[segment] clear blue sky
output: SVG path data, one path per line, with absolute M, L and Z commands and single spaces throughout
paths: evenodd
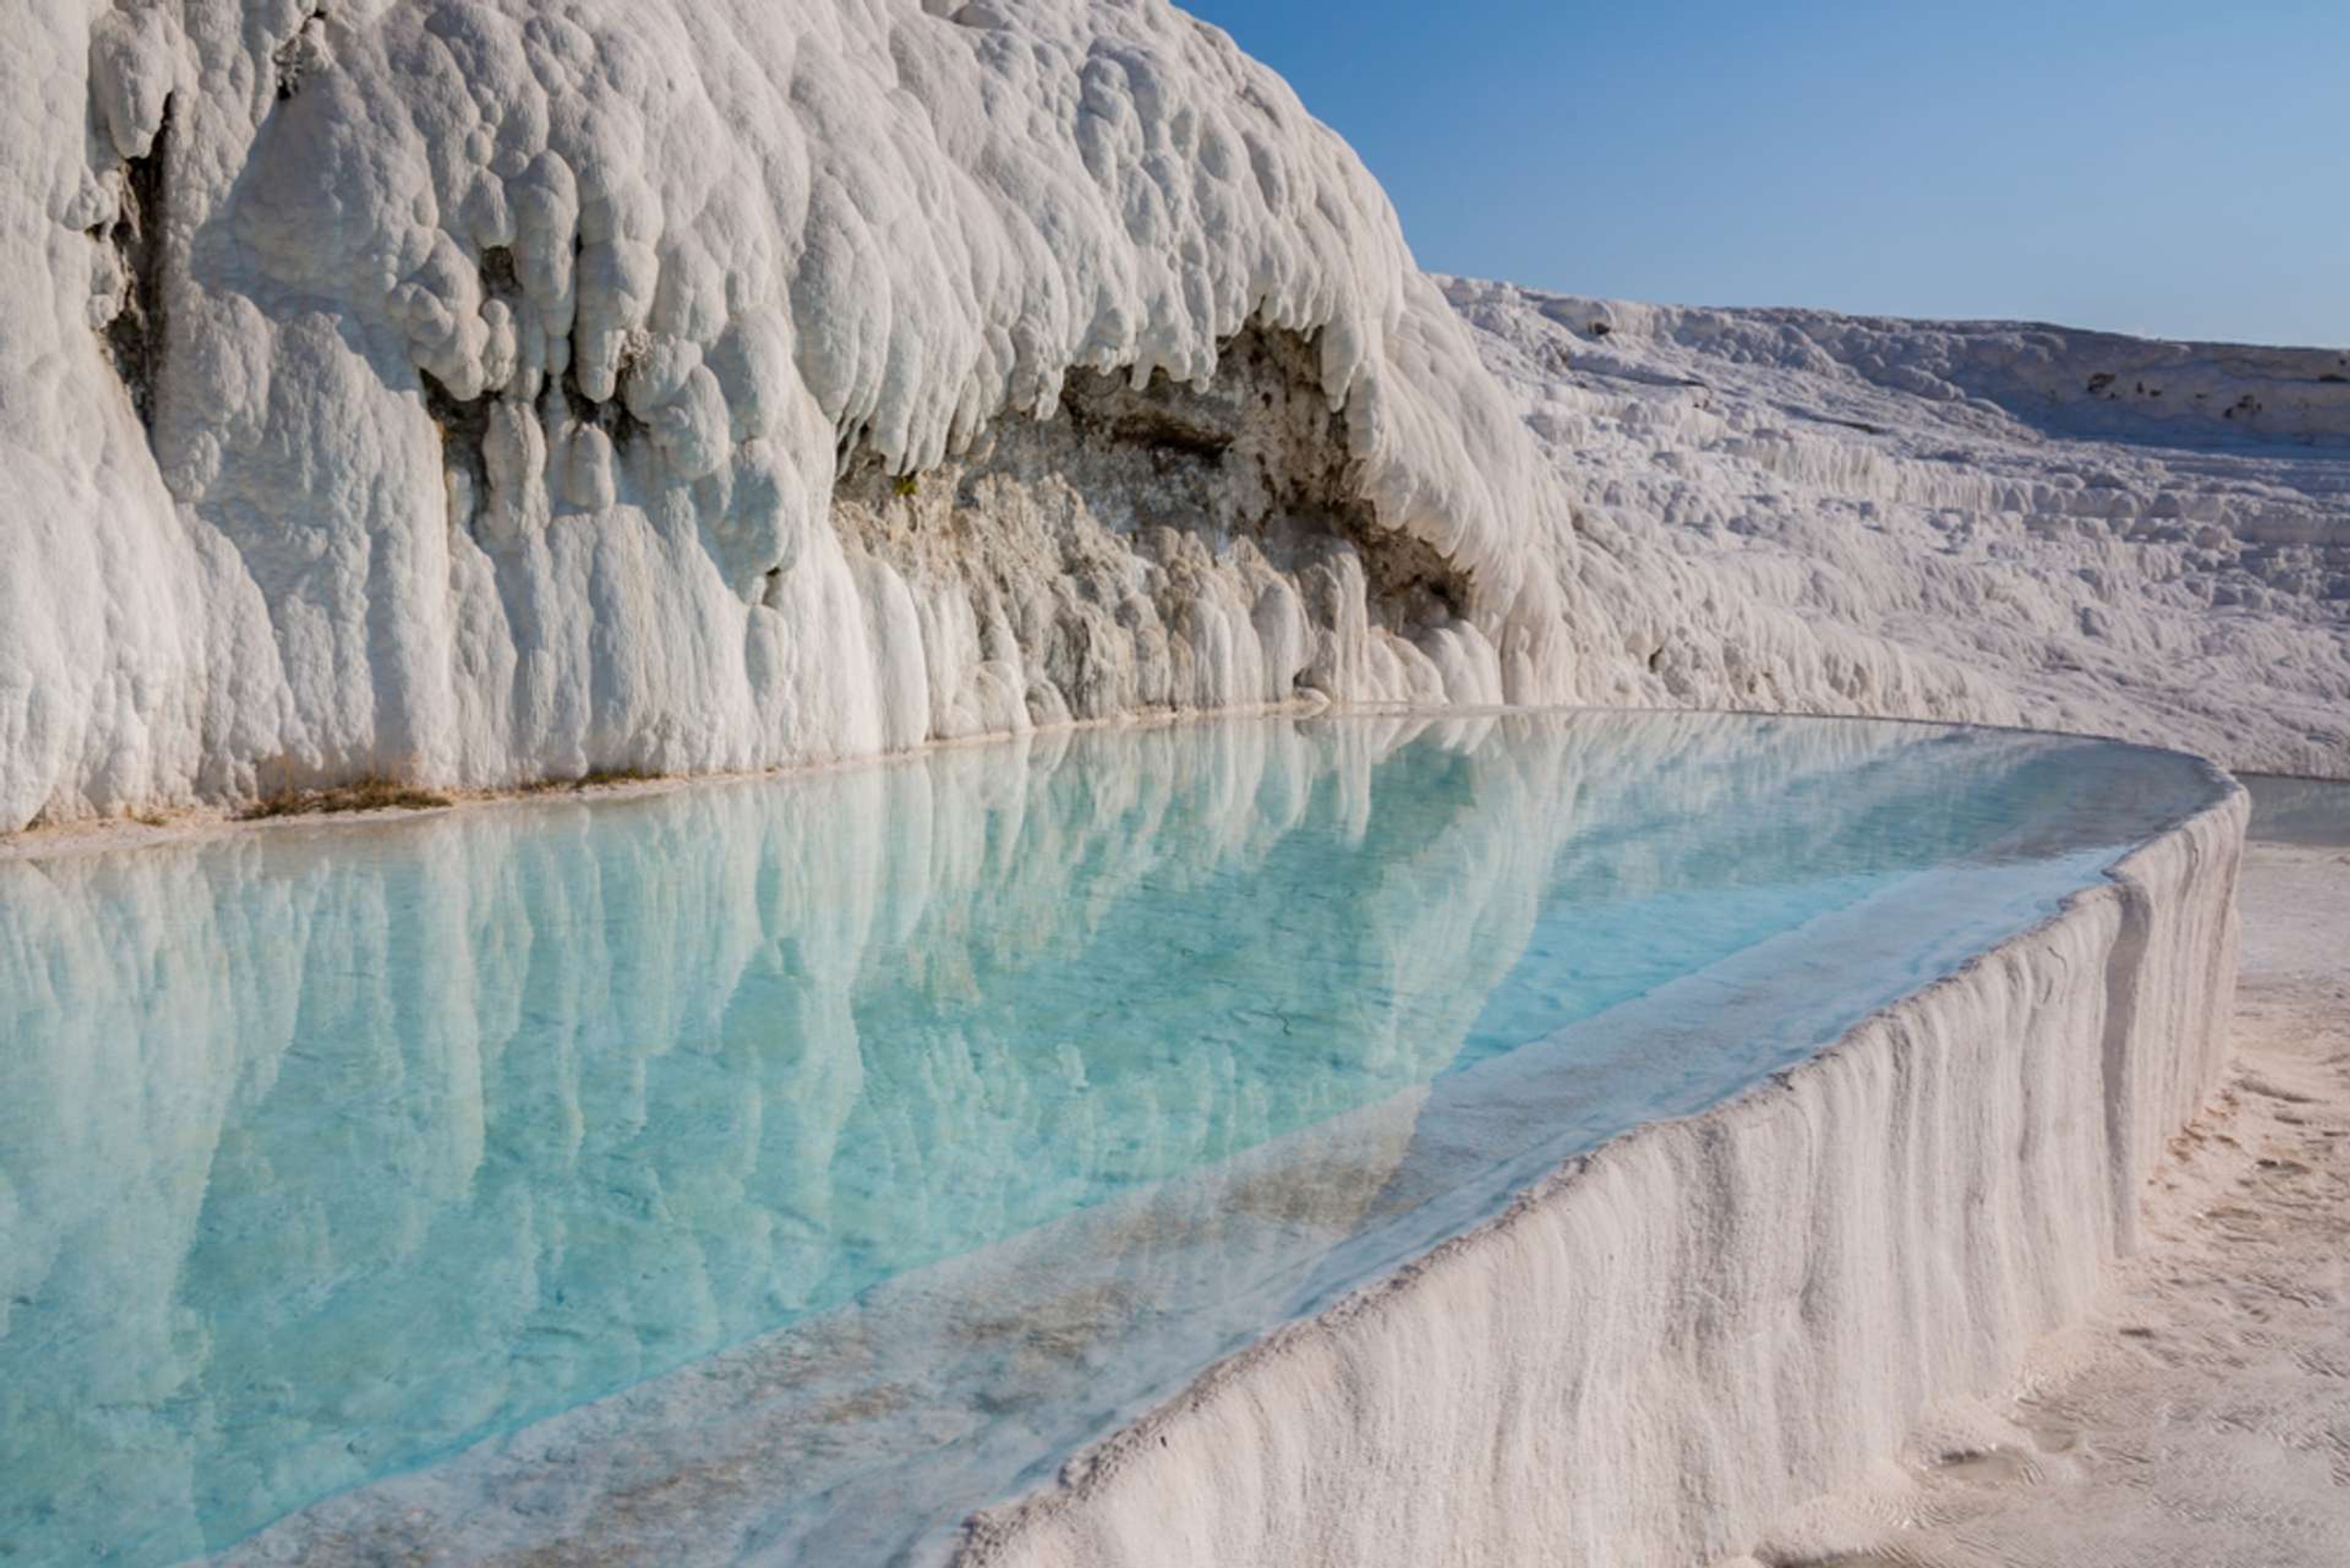
M 2350 346 L 2350 0 L 1179 0 L 1286 75 L 1310 109 L 1346 136 L 1388 190 L 1423 266 L 1605 296 L 1701 304 L 1819 306 L 1861 313 L 2030 318 L 2161 336 Z

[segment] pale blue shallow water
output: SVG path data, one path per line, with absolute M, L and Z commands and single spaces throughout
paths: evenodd
M 1580 714 L 1473 721 L 1249 720 L 949 751 L 893 765 L 620 801 L 486 807 L 390 826 L 285 829 L 184 846 L 0 863 L 0 1562 L 158 1565 L 234 1548 L 320 1561 L 480 1561 L 545 1549 L 566 1560 L 876 1563 L 935 1556 L 967 1511 L 1024 1486 L 1217 1357 L 1492 1212 L 1530 1177 L 1622 1128 L 1717 1102 L 2049 911 L 2126 851 L 2225 787 L 2186 758 L 2095 742 L 1845 722 Z
M 2249 838 L 2255 841 L 2317 847 L 2350 846 L 2350 783 L 2265 775 L 2246 775 L 2241 779 L 2250 796 Z

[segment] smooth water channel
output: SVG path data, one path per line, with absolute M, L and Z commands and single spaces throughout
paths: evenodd
M 1014 1493 L 1233 1349 L 1492 1213 L 1527 1179 L 1621 1129 L 1717 1102 L 2053 909 L 2125 851 L 2227 787 L 2187 758 L 2113 744 L 1910 725 L 1678 715 L 1546 714 L 1468 720 L 1254 720 L 1058 735 L 824 774 L 611 800 L 489 805 L 376 826 L 281 827 L 157 846 L 0 860 L 0 1563 L 149 1566 L 218 1552 L 232 1560 L 880 1563 L 941 1555 L 970 1510 Z

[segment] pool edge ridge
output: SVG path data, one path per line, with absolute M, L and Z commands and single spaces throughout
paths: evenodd
M 2226 1063 L 2237 961 L 2236 884 L 2250 805 L 2245 791 L 2214 765 L 2221 796 L 2136 847 L 2045 919 L 1862 1021 L 1822 1051 L 1697 1116 L 1639 1127 L 1561 1165 L 1498 1214 L 1314 1317 L 1288 1325 L 1205 1371 L 1183 1393 L 1073 1459 L 1055 1481 L 967 1521 L 956 1568 L 1153 1568 L 1157 1565 L 1708 1562 L 1736 1555 L 1783 1509 L 1851 1481 L 1897 1449 L 1917 1416 L 1936 1401 L 1994 1392 L 2035 1336 L 2078 1317 L 2137 1238 L 2137 1199 L 2170 1139 L 2214 1090 Z

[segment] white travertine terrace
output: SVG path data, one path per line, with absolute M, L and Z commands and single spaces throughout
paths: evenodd
M 1292 701 L 1719 706 L 2035 722 L 2198 745 L 2233 763 L 2350 774 L 2344 370 L 2306 357 L 1564 302 L 1421 276 L 1376 182 L 1274 75 L 1159 0 L 54 0 L 14 19 L 0 71 L 0 829 L 381 776 L 489 789 L 608 768 L 705 773 L 873 753 L 1071 718 Z M 2224 1040 L 2238 803 L 2136 856 L 2125 875 L 1759 1094 L 1607 1147 L 1393 1282 L 1228 1365 L 1044 1498 L 987 1521 L 969 1552 L 986 1563 L 1632 1561 L 1736 1549 L 1737 1532 L 1895 1443 L 1923 1400 L 1994 1379 L 2030 1333 L 2075 1309 L 2127 1230 L 2137 1181 L 2210 1083 Z
M 1746 594 L 1853 637 L 1937 651 L 1998 684 L 2025 724 L 2188 747 L 2244 770 L 2350 775 L 2350 351 L 2168 343 L 2023 324 L 1904 322 L 1800 310 L 1715 310 L 1623 304 L 1454 279 L 1446 287 L 1557 467 L 1589 535 L 1630 534 L 1659 540 L 1724 595 Z M 1716 701 L 1699 640 L 1683 631 L 1659 661 L 1673 701 Z M 1809 701 L 1767 647 L 1745 659 L 1761 705 Z M 1843 693 L 1863 706 L 1884 700 L 1863 684 Z
M 1656 1090 L 1827 1038 L 1931 951 L 1961 954 L 1959 882 L 2012 877 L 1993 848 L 1792 925 L 1545 1039 L 1444 1075 L 1537 932 L 1545 886 L 1605 885 L 1616 919 L 1705 864 L 1725 891 L 1825 859 L 1984 774 L 1939 729 L 1659 713 L 1063 730 L 795 782 L 681 788 L 639 807 L 571 801 L 440 812 L 369 830 L 238 828 L 131 851 L 0 849 L 0 922 L 39 1027 L 0 1063 L 1 1298 L 80 1320 L 0 1383 L 0 1473 L 69 1504 L 51 1550 L 241 1564 L 402 1561 L 849 1564 L 941 1555 L 957 1514 L 1105 1431 L 1105 1413 L 1176 1404 L 1076 1463 L 1068 1489 L 983 1525 L 974 1561 L 1196 1563 L 1520 1561 L 1549 1532 L 1555 1562 L 1688 1561 L 1890 1449 L 1918 1405 L 1995 1380 L 2024 1335 L 2073 1314 L 2126 1236 L 2139 1176 L 2216 1069 L 2232 953 L 2233 801 L 2163 839 L 2054 919 L 1720 1112 L 1622 1137 L 1549 1179 L 1548 1164 L 1674 1097 Z M 1278 899 L 1232 901 L 1224 928 L 1273 981 L 1252 1000 L 1275 1015 L 1336 1013 L 1354 1044 L 1326 1065 L 1308 1048 L 1275 1092 L 1120 904 L 1145 885 L 1214 886 L 1278 863 L 1334 800 L 1359 835 L 1397 811 L 1378 774 L 1415 755 L 1448 782 L 1405 814 L 1411 851 L 1349 886 L 1336 931 Z M 764 1329 L 832 1276 L 819 1237 L 876 1220 L 908 1270 L 844 1309 Z M 1119 1092 L 1134 1038 L 1196 1032 L 1148 1139 L 1087 1106 Z M 1067 974 L 1118 965 L 1119 1026 L 1039 1052 L 1035 1002 L 1067 1016 Z M 326 1111 L 335 1146 L 398 1179 L 294 1181 L 317 1123 L 255 1115 L 265 1101 Z M 1164 1176 L 1066 1210 L 1026 1170 L 1040 1147 L 1058 1168 Z M 360 1386 L 385 1440 L 435 1456 L 411 1466 L 320 1416 Z M 1463 1228 L 1523 1179 L 1532 1194 L 1392 1281 L 1336 1295 Z M 1183 1386 L 1228 1347 L 1335 1298 L 1336 1310 Z M 2219 796 L 2172 758 L 2160 811 Z M 1579 955 L 1601 972 L 1626 961 L 1622 940 L 1594 931 Z M 982 1245 L 926 1262 L 948 1212 Z M 2063 835 L 2039 817 L 2014 824 L 2027 857 Z
M 1503 1217 L 1457 1238 L 1392 1279 L 1225 1362 L 1177 1400 L 1070 1466 L 1054 1489 L 976 1520 L 957 1568 L 1166 1568 L 1206 1563 L 1344 1568 L 1536 1563 L 1731 1563 L 1776 1514 L 1894 1451 L 1928 1403 L 1998 1387 L 2034 1335 L 2079 1314 L 2135 1236 L 2139 1192 L 2171 1133 L 2200 1106 L 2224 1066 L 2236 970 L 2235 884 L 2247 808 L 2241 790 L 2132 856 L 2055 917 L 1856 1027 L 1829 1050 L 1710 1114 L 1630 1132 L 1530 1189 Z

